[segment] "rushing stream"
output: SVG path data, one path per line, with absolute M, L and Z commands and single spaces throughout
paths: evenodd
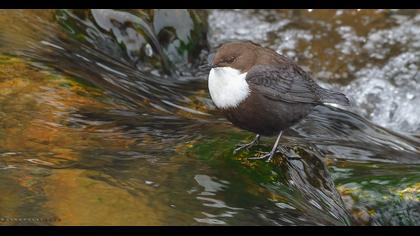
M 0 225 L 310 225 L 420 225 L 420 36 L 420 11 L 415 10 L 101 10 L 2 10 L 0 17 Z M 313 75 L 322 86 L 342 91 L 350 98 L 352 107 L 319 106 L 305 119 L 285 132 L 277 155 L 272 163 L 246 159 L 258 152 L 270 150 L 274 138 L 264 138 L 256 148 L 233 155 L 234 145 L 253 139 L 253 134 L 233 127 L 214 107 L 207 90 L 207 71 L 198 69 L 219 44 L 233 40 L 251 40 L 290 57 Z

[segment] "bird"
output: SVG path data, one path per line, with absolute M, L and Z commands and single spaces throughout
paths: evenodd
M 222 44 L 217 50 L 210 62 L 206 67 L 210 69 L 208 77 L 208 87 L 211 98 L 217 109 L 222 111 L 226 118 L 235 126 L 256 134 L 254 140 L 248 144 L 238 145 L 234 152 L 234 154 L 244 149 L 249 149 L 258 143 L 261 136 L 278 136 L 270 152 L 258 157 L 247 158 L 252 160 L 265 159 L 269 163 L 275 154 L 283 131 L 294 125 L 311 113 L 314 107 L 328 103 L 339 104 L 345 106 L 349 105 L 349 100 L 344 94 L 323 88 L 316 83 L 311 74 L 307 72 L 292 60 L 285 56 L 251 41 L 236 41 Z

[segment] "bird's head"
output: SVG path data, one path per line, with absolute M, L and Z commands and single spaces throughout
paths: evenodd
M 249 42 L 233 42 L 224 44 L 219 48 L 215 54 L 211 63 L 211 68 L 218 68 L 229 67 L 238 70 L 242 73 L 247 72 L 255 63 L 257 55 L 256 52 L 256 44 Z

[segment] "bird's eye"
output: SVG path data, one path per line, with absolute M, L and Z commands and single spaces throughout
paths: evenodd
M 234 62 L 236 58 L 234 57 L 230 57 L 225 60 L 226 63 L 230 63 Z

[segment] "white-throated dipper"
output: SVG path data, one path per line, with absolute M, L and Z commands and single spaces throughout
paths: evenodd
M 348 105 L 349 101 L 344 94 L 325 89 L 316 84 L 310 75 L 290 59 L 277 53 L 273 50 L 261 46 L 249 41 L 224 43 L 217 51 L 210 65 L 211 69 L 209 74 L 208 85 L 211 97 L 216 107 L 222 111 L 230 122 L 240 128 L 256 133 L 256 138 L 249 144 L 242 145 L 234 151 L 236 152 L 244 148 L 250 148 L 259 141 L 260 135 L 267 136 L 278 135 L 271 152 L 260 157 L 254 157 L 249 159 L 264 159 L 271 160 L 277 149 L 282 132 L 298 122 L 312 111 L 315 106 L 330 103 Z

